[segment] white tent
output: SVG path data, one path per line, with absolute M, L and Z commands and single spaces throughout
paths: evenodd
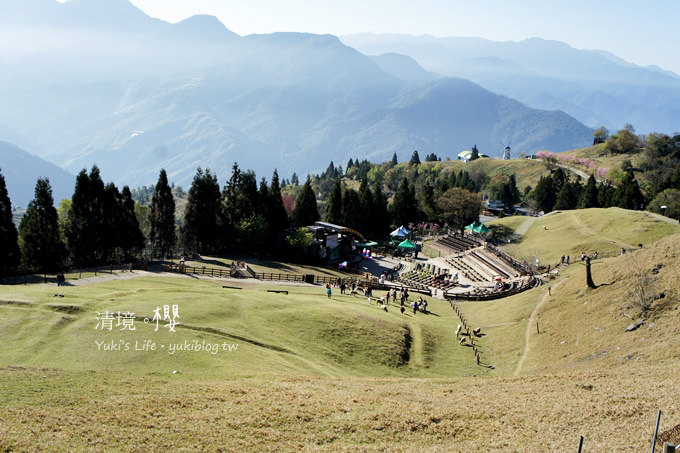
M 406 237 L 410 232 L 409 230 L 402 225 L 398 228 L 392 232 L 391 231 L 390 236 Z

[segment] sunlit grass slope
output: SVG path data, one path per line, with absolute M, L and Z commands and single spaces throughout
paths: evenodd
M 543 265 L 558 263 L 562 255 L 570 256 L 572 261 L 579 258 L 584 251 L 590 255 L 597 251 L 601 253 L 620 252 L 621 248 L 637 248 L 640 243 L 647 246 L 665 237 L 680 231 L 680 226 L 665 222 L 643 211 L 633 211 L 616 208 L 603 209 L 602 208 L 553 212 L 549 215 L 534 220 L 526 233 L 518 242 L 504 246 L 507 252 L 515 256 L 529 260 L 537 256 Z M 515 216 L 496 220 L 490 223 L 505 225 L 515 231 L 522 223 Z M 526 219 L 531 222 L 531 218 Z
M 389 305 L 389 313 L 362 297 L 343 295 L 336 289 L 332 299 L 328 299 L 323 287 L 283 286 L 290 294 L 266 292 L 275 286 L 245 285 L 242 290 L 223 288 L 223 282 L 175 277 L 145 277 L 70 287 L 43 286 L 0 286 L 0 366 L 58 367 L 73 370 L 117 370 L 138 373 L 170 373 L 175 370 L 192 375 L 227 376 L 250 376 L 278 374 L 306 374 L 330 376 L 454 376 L 474 373 L 472 352 L 467 348 L 456 348 L 453 332 L 458 321 L 447 302 L 429 299 L 430 314 L 401 314 L 396 305 Z M 136 317 L 135 331 L 123 330 L 114 322 L 113 330 L 97 328 L 98 319 L 106 312 L 134 312 Z M 160 322 L 157 332 L 153 320 L 155 308 L 177 305 L 180 323 L 172 333 Z M 177 351 L 171 354 L 170 347 L 185 343 L 238 344 L 237 350 L 201 351 Z M 156 344 L 156 350 L 150 351 L 137 349 L 149 342 Z M 104 350 L 104 345 L 121 345 L 121 350 Z

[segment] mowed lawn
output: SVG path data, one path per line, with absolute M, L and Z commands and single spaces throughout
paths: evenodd
M 454 332 L 459 320 L 447 302 L 428 298 L 430 314 L 400 313 L 398 305 L 390 304 L 386 313 L 363 297 L 339 294 L 338 288 L 329 300 L 322 286 L 274 286 L 243 281 L 242 289 L 223 288 L 240 282 L 179 277 L 143 277 L 78 286 L 57 287 L 53 285 L 0 286 L 0 366 L 56 367 L 71 370 L 117 370 L 143 374 L 155 373 L 169 374 L 174 371 L 193 376 L 245 377 L 286 373 L 325 376 L 459 376 L 480 373 L 471 350 L 456 343 Z M 171 333 L 167 321 L 153 322 L 155 310 L 168 306 L 171 315 L 176 304 L 179 323 Z M 171 351 L 175 344 L 204 343 L 213 350 Z M 119 325 L 118 313 L 135 313 L 134 331 Z M 114 313 L 113 329 L 97 327 L 107 312 Z M 268 290 L 286 290 L 288 294 L 268 292 Z
M 594 208 L 590 209 L 553 212 L 549 215 L 538 218 L 533 222 L 524 236 L 518 243 L 506 245 L 504 249 L 513 256 L 524 258 L 538 258 L 543 265 L 558 263 L 562 255 L 570 257 L 572 261 L 578 260 L 583 251 L 591 256 L 594 252 L 614 254 L 619 253 L 622 248 L 630 249 L 637 248 L 639 243 L 648 246 L 664 237 L 680 232 L 680 225 L 666 222 L 642 211 L 633 211 L 616 208 Z M 493 224 L 501 224 L 515 230 L 521 225 L 515 216 L 490 222 Z

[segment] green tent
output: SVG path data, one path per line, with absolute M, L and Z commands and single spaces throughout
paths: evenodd
M 490 231 L 488 227 L 478 221 L 476 221 L 471 224 L 465 227 L 465 229 L 471 230 L 476 233 L 487 233 Z
M 416 249 L 416 245 L 411 242 L 411 241 L 407 239 L 405 240 L 399 244 L 398 243 L 398 248 L 400 248 L 410 250 L 414 250 Z

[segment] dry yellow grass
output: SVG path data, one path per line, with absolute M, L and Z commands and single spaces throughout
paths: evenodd
M 204 451 L 493 451 L 516 452 L 543 451 L 575 451 L 580 434 L 585 436 L 586 451 L 610 450 L 639 451 L 649 448 L 657 408 L 664 408 L 663 430 L 680 416 L 678 380 L 664 368 L 630 368 L 625 374 L 599 371 L 498 379 L 481 378 L 437 379 L 339 379 L 287 376 L 272 380 L 255 379 L 230 381 L 187 379 L 180 377 L 143 377 L 102 373 L 77 373 L 54 370 L 0 369 L 0 381 L 6 391 L 1 394 L 0 447 L 8 451 L 33 451 L 39 449 L 63 451 L 154 451 L 159 450 Z

